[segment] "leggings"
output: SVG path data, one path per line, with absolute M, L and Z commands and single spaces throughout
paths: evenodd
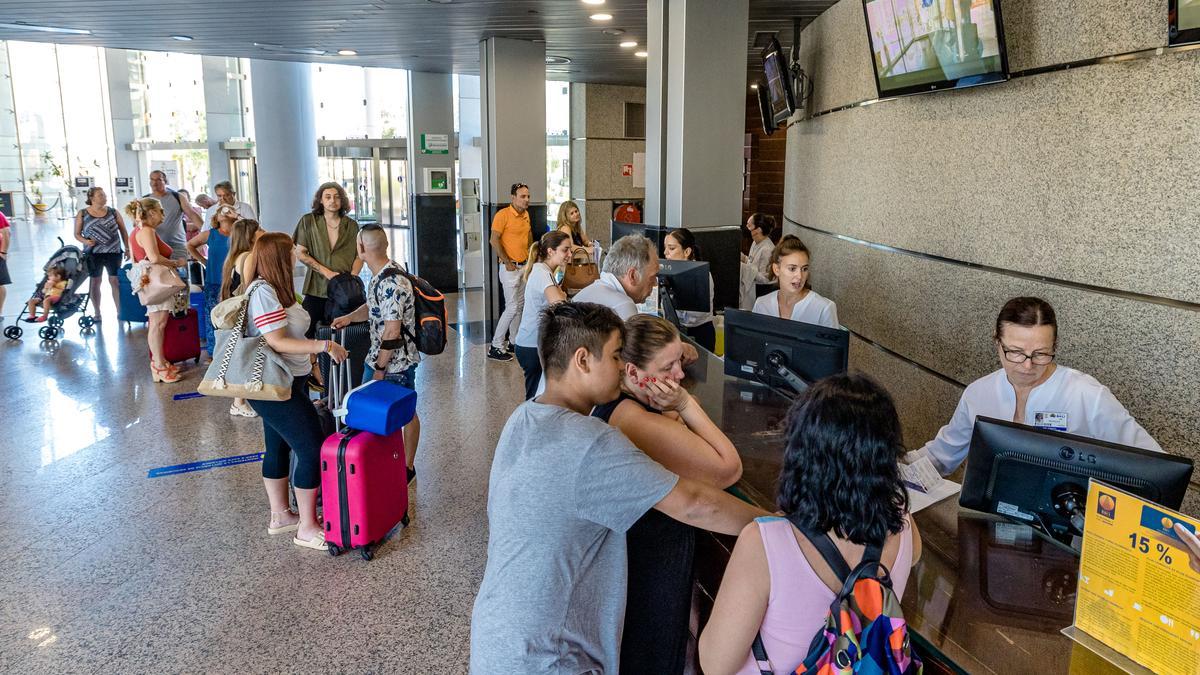
M 525 400 L 529 400 L 535 397 L 542 374 L 542 369 L 538 349 L 531 347 L 523 347 L 519 345 L 514 345 L 516 358 L 524 372 L 525 394 Z
M 265 453 L 262 465 L 262 476 L 267 479 L 288 478 L 291 451 L 298 455 L 293 483 L 296 489 L 312 489 L 320 487 L 319 456 L 324 436 L 316 409 L 307 396 L 307 375 L 293 377 L 291 396 L 287 401 L 268 401 L 250 400 L 249 404 L 259 415 L 263 421 Z

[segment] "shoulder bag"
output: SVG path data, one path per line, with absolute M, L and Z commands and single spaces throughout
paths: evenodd
M 593 260 L 592 255 L 584 246 L 575 249 L 572 255 L 572 259 L 565 264 L 562 285 L 564 291 L 570 296 L 581 290 L 600 278 L 599 266 Z
M 243 398 L 252 400 L 283 401 L 290 399 L 293 376 L 283 357 L 268 346 L 265 336 L 251 338 L 244 336 L 248 323 L 248 297 L 262 281 L 256 281 L 245 293 L 246 301 L 241 305 L 236 326 L 229 328 L 216 330 L 216 347 L 213 360 L 198 388 L 199 393 L 209 396 Z

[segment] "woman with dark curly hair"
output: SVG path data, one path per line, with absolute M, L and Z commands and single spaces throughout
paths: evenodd
M 798 399 L 789 413 L 784 462 L 779 481 L 777 504 L 786 517 L 762 517 L 743 529 L 732 554 L 709 621 L 700 638 L 699 653 L 702 669 L 709 675 L 761 672 L 750 650 L 759 633 L 774 672 L 786 672 L 801 663 L 844 581 L 825 562 L 812 540 L 829 539 L 851 569 L 873 553 L 888 568 L 896 596 L 902 597 L 910 570 L 920 556 L 920 537 L 908 511 L 908 501 L 898 464 L 903 451 L 900 425 L 891 396 L 875 380 L 860 374 L 840 374 L 819 381 Z
M 357 276 L 363 264 L 357 255 L 358 222 L 347 216 L 351 206 L 344 188 L 336 182 L 325 182 L 316 190 L 310 212 L 301 217 L 292 236 L 297 246 L 296 257 L 308 267 L 302 289 L 302 306 L 312 318 L 305 336 L 309 339 L 314 339 L 317 325 L 326 317 L 327 281 L 340 273 L 347 272 Z M 319 369 L 313 369 L 313 378 L 319 378 Z

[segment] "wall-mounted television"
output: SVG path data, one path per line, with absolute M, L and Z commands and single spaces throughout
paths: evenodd
M 767 97 L 770 104 L 772 122 L 777 126 L 789 118 L 797 110 L 792 90 L 790 73 L 787 56 L 776 39 L 772 38 L 771 42 L 762 50 L 762 55 Z
M 1000 82 L 1008 79 L 1008 66 L 1000 10 L 1000 0 L 863 0 L 864 10 L 878 91 L 881 98 Z
M 769 97 L 766 91 L 767 87 L 765 83 L 761 81 L 758 84 L 756 92 L 762 126 L 765 134 L 769 136 L 776 128 L 774 120 L 774 116 Z
M 1173 46 L 1183 44 L 1200 42 L 1200 0 L 1169 0 L 1168 4 L 1169 22 L 1169 44 Z

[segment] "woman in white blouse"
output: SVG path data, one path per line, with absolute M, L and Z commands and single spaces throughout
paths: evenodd
M 1107 388 L 1090 375 L 1056 363 L 1057 323 L 1053 308 L 1047 301 L 1035 297 L 1019 297 L 1008 300 L 998 315 L 993 336 L 997 355 L 1002 368 L 971 383 L 964 392 L 950 422 L 941 428 L 936 437 L 905 459 L 910 462 L 927 455 L 943 474 L 953 473 L 966 459 L 976 417 L 981 415 L 1160 452 L 1162 448 L 1129 413 Z
M 809 285 L 810 253 L 801 240 L 793 235 L 786 235 L 775 248 L 770 257 L 770 268 L 772 279 L 778 281 L 779 289 L 756 299 L 752 312 L 770 316 L 787 318 L 796 321 L 833 328 L 840 328 L 835 303 L 813 291 Z

